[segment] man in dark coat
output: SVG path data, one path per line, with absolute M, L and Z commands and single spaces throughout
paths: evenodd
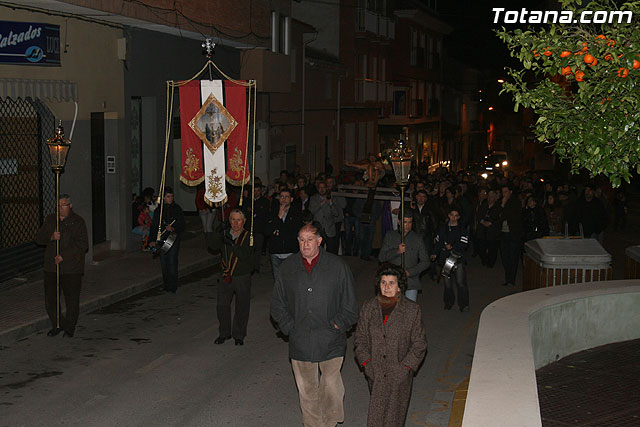
M 243 345 L 246 334 L 250 308 L 251 278 L 251 273 L 253 269 L 253 249 L 250 245 L 249 231 L 245 230 L 246 216 L 242 210 L 235 208 L 229 214 L 231 229 L 225 232 L 223 237 L 222 264 L 222 277 L 218 284 L 217 301 L 217 315 L 219 322 L 219 337 L 215 340 L 215 344 L 221 344 L 233 337 L 236 345 Z M 235 293 L 235 311 L 232 324 L 231 315 L 231 303 Z
M 164 193 L 163 204 L 156 209 L 150 228 L 150 239 L 156 239 L 159 227 L 162 234 L 160 239 L 165 240 L 170 236 L 174 237 L 174 242 L 168 251 L 160 255 L 160 260 L 163 277 L 163 287 L 166 292 L 176 293 L 178 285 L 178 259 L 181 234 L 185 228 L 185 222 L 182 208 L 174 202 L 174 193 L 172 187 L 166 187 Z M 160 243 L 152 242 L 149 246 L 153 247 Z
M 268 220 L 265 230 L 265 235 L 269 238 L 268 245 L 272 266 L 273 275 L 275 279 L 279 268 L 286 258 L 299 250 L 297 238 L 298 232 L 302 224 L 302 214 L 291 205 L 293 199 L 291 190 L 284 188 L 281 189 L 278 197 L 279 201 L 278 208 L 272 212 Z
M 601 234 L 606 227 L 608 220 L 606 211 L 603 202 L 594 195 L 595 187 L 590 183 L 585 186 L 583 196 L 576 201 L 574 207 L 574 215 L 571 219 L 575 233 L 579 232 L 579 224 L 582 224 L 582 230 L 585 238 L 594 238 L 602 242 L 602 236 Z
M 500 254 L 505 272 L 505 281 L 504 286 L 514 286 L 515 284 L 520 257 L 523 233 L 522 214 L 522 206 L 519 198 L 514 196 L 512 187 L 508 185 L 501 186 L 502 196 L 498 225 L 501 231 L 500 244 Z
M 59 196 L 59 211 L 60 225 L 59 232 L 56 232 L 56 219 L 55 214 L 48 215 L 36 236 L 35 241 L 38 245 L 46 246 L 44 257 L 44 281 L 45 307 L 52 326 L 51 330 L 46 335 L 55 336 L 64 331 L 63 337 L 73 337 L 79 314 L 79 299 L 81 288 L 82 277 L 84 273 L 85 254 L 88 249 L 88 238 L 86 226 L 83 218 L 73 212 L 71 198 L 67 193 Z M 60 270 L 60 277 L 59 284 L 64 294 L 66 311 L 64 316 L 59 311 L 57 291 L 57 265 Z M 58 240 L 60 247 L 59 255 L 57 255 L 56 244 Z
M 499 218 L 500 208 L 497 191 L 492 189 L 487 192 L 487 198 L 480 205 L 477 210 L 476 239 L 475 244 L 483 266 L 493 268 L 496 262 L 500 238 Z
M 276 278 L 271 303 L 271 315 L 282 333 L 289 336 L 289 353 L 298 390 L 304 426 L 332 426 L 344 421 L 344 387 L 340 372 L 346 349 L 346 332 L 358 321 L 358 305 L 355 293 L 353 275 L 347 264 L 339 257 L 321 248 L 322 239 L 318 223 L 303 225 L 298 234 L 300 255 L 292 255 L 284 261 Z

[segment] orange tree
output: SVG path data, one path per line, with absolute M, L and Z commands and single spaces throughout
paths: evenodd
M 574 23 L 537 24 L 526 29 L 504 30 L 496 31 L 498 36 L 507 46 L 512 57 L 517 58 L 523 66 L 519 69 L 506 68 L 510 79 L 504 83 L 502 92 L 511 93 L 515 102 L 515 112 L 521 106 L 533 108 L 538 117 L 533 130 L 539 141 L 552 145 L 560 159 L 570 161 L 573 173 L 585 168 L 592 176 L 603 174 L 609 178 L 613 186 L 619 186 L 622 180 L 629 182 L 633 170 L 640 172 L 640 31 L 639 27 L 640 1 L 627 2 L 623 4 L 602 0 L 593 1 L 583 6 L 581 0 L 560 0 L 563 11 L 571 11 L 576 19 L 585 11 L 617 11 L 632 15 L 631 22 L 594 24 Z

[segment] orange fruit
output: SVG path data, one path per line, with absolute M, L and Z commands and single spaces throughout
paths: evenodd
M 589 67 L 593 67 L 593 66 L 597 65 L 598 61 L 597 58 L 594 58 L 593 62 L 590 65 L 589 63 Z
M 616 43 L 615 40 L 611 39 L 610 38 L 607 44 L 607 45 L 611 47 L 615 46 Z
M 633 69 L 636 69 L 640 68 L 640 61 L 636 60 L 634 60 L 633 63 Z
M 543 53 L 545 56 L 551 56 L 552 54 L 552 52 L 547 50 Z
M 570 56 L 571 52 L 567 51 L 562 51 L 560 55 L 561 58 L 566 58 L 564 57 Z
M 618 77 L 625 78 L 628 76 L 629 70 L 626 68 L 620 67 L 617 73 L 617 75 Z
M 602 34 L 599 35 L 595 38 L 600 39 L 607 39 L 605 38 L 607 37 Z
M 536 49 L 533 50 L 534 56 L 534 57 L 538 57 L 540 55 L 538 54 Z
M 586 64 L 590 64 L 596 59 L 593 55 L 589 54 L 586 54 L 583 59 Z
M 576 70 L 575 75 L 576 81 L 581 82 L 584 80 L 585 73 L 584 72 L 580 70 Z
M 570 66 L 565 66 L 567 67 L 562 67 L 561 72 L 562 75 L 566 77 L 567 76 L 573 74 Z
M 606 54 L 604 57 L 604 58 L 606 61 L 610 61 L 612 59 L 612 55 L 610 54 Z

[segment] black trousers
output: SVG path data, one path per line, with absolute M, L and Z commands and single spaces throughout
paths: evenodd
M 448 307 L 453 306 L 455 302 L 455 298 L 453 286 L 453 282 L 455 279 L 457 290 L 458 307 L 463 308 L 469 306 L 469 294 L 466 277 L 466 265 L 459 263 L 450 278 L 444 278 L 444 304 Z
M 60 310 L 60 327 L 70 334 L 74 334 L 79 314 L 79 300 L 81 288 L 82 274 L 60 274 L 60 282 L 61 296 L 64 295 L 64 299 L 66 311 L 63 316 L 62 310 Z M 44 272 L 44 279 L 45 307 L 53 329 L 57 327 L 56 290 L 56 273 Z M 59 301 L 62 302 L 62 296 Z
M 340 238 L 339 234 L 336 234 L 336 236 L 330 237 L 326 237 L 326 248 L 327 252 L 329 252 L 333 254 L 338 254 L 340 242 Z
M 476 243 L 477 251 L 483 265 L 493 269 L 497 259 L 498 251 L 500 244 L 500 240 L 493 240 L 479 239 L 474 243 Z
M 219 336 L 224 337 L 231 336 L 236 339 L 242 339 L 246 336 L 250 307 L 251 281 L 251 275 L 248 274 L 240 276 L 233 276 L 231 284 L 226 282 L 221 278 L 218 283 L 217 302 L 217 315 L 219 323 Z M 231 311 L 231 303 L 235 293 L 235 311 L 232 324 Z
M 178 259 L 180 244 L 180 239 L 177 238 L 167 253 L 160 255 L 160 260 L 162 271 L 164 287 L 164 290 L 175 293 L 178 287 Z
M 521 239 L 515 236 L 511 233 L 501 232 L 500 249 L 500 254 L 505 272 L 505 282 L 514 285 L 516 281 L 518 266 L 520 261 L 521 245 Z

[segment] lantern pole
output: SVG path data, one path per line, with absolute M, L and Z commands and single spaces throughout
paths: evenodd
M 63 171 L 71 141 L 64 138 L 64 129 L 60 121 L 53 137 L 48 139 L 47 143 L 49 150 L 52 170 L 56 176 L 56 225 L 55 232 L 60 233 L 60 175 Z M 56 328 L 60 330 L 60 264 L 56 262 Z M 56 239 L 56 260 L 60 254 L 60 238 Z
M 395 177 L 401 191 L 401 196 L 400 211 L 401 213 L 400 222 L 401 245 L 405 243 L 404 217 L 405 209 L 405 189 L 408 183 L 413 155 L 412 151 L 401 138 L 394 145 L 389 154 L 389 159 L 393 167 Z M 405 255 L 404 251 L 401 255 L 401 266 L 404 271 L 405 269 Z

